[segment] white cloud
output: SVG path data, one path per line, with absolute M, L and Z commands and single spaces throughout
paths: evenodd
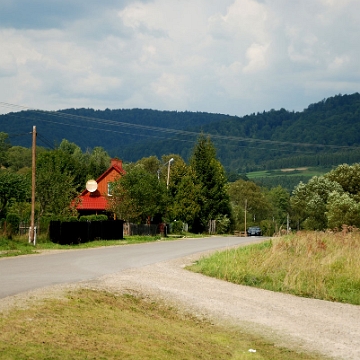
M 247 73 L 252 73 L 265 69 L 267 66 L 267 62 L 266 55 L 269 45 L 266 45 L 252 44 L 248 50 L 246 51 L 246 55 L 248 59 L 248 65 L 244 68 L 244 72 Z
M 337 1 L 333 0 L 271 0 L 267 1 L 245 0 L 189 0 L 107 1 L 103 3 L 94 0 L 73 2 L 56 0 L 49 1 L 42 8 L 40 0 L 34 0 L 31 5 L 18 0 L 0 3 L 0 95 L 1 101 L 23 104 L 38 108 L 55 109 L 66 107 L 123 108 L 127 107 L 218 112 L 238 115 L 275 108 L 301 109 L 325 97 L 340 93 L 359 91 L 359 69 L 360 51 L 357 38 L 360 28 L 360 2 L 356 0 Z
M 159 98 L 163 99 L 164 107 L 175 108 L 182 107 L 186 106 L 188 99 L 188 94 L 186 90 L 186 85 L 187 81 L 186 76 L 167 73 L 164 73 L 151 86 L 152 89 Z
M 340 70 L 345 68 L 349 62 L 349 57 L 347 56 L 337 56 L 339 57 L 335 57 L 335 59 L 329 64 L 328 69 L 331 70 Z

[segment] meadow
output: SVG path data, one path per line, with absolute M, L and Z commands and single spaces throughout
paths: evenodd
M 195 264 L 189 268 L 190 270 L 231 282 L 299 296 L 346 303 L 360 305 L 360 231 L 356 229 L 349 231 L 345 228 L 342 232 L 300 232 L 279 238 L 274 238 L 261 243 L 222 252 L 218 252 L 210 257 L 201 259 Z
M 247 177 L 252 180 L 260 178 L 264 178 L 278 176 L 297 176 L 302 175 L 310 178 L 314 176 L 320 176 L 326 173 L 331 170 L 331 168 L 317 167 L 301 167 L 297 168 L 292 168 L 272 170 L 267 170 L 257 171 L 246 173 Z

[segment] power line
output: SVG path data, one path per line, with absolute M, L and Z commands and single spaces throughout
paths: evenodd
M 98 118 L 88 117 L 65 113 L 64 111 L 53 112 L 33 109 L 28 107 L 2 102 L 0 102 L 0 106 L 24 110 L 28 110 L 37 114 L 45 115 L 70 120 L 79 120 L 101 125 L 131 128 L 147 131 L 184 136 L 194 136 L 198 137 L 201 133 L 182 130 L 135 124 Z M 207 133 L 203 135 L 208 135 L 213 139 L 229 141 L 254 143 L 283 146 L 307 147 L 311 147 L 337 149 L 357 149 L 360 147 L 350 146 L 346 146 L 332 145 L 313 143 L 286 142 L 282 141 L 271 140 L 221 135 Z M 101 128 L 86 127 L 88 129 L 119 133 L 123 134 L 150 137 L 154 138 L 172 140 L 190 142 L 195 142 L 195 140 L 186 140 L 175 138 L 170 139 L 159 136 L 150 135 L 149 133 L 144 134 L 138 133 L 135 134 L 121 131 L 112 130 Z M 56 124 L 77 127 L 84 127 L 80 125 L 71 124 L 37 118 L 27 117 L 30 119 Z M 17 117 L 21 117 L 22 116 L 11 114 L 6 115 Z M 273 151 L 281 151 L 280 149 L 276 149 Z
M 55 148 L 51 142 L 51 141 L 46 138 L 40 134 L 38 133 L 37 132 L 37 136 L 44 144 L 53 149 L 55 149 Z M 8 137 L 9 139 L 23 136 L 27 136 L 32 135 L 32 132 L 26 132 L 28 133 L 12 134 L 8 134 Z
M 8 134 L 8 138 L 13 138 L 17 137 L 26 136 L 32 133 L 30 132 L 26 133 L 14 134 Z
M 195 143 L 196 139 L 192 140 L 182 139 L 171 137 L 172 138 L 166 137 L 158 136 L 146 134 L 136 133 L 136 134 L 128 132 L 99 128 L 67 123 L 42 119 L 35 117 L 26 117 L 29 119 L 36 121 L 40 121 L 54 124 L 58 125 L 62 125 L 79 128 L 85 128 L 89 130 L 97 130 L 114 133 L 123 134 L 134 136 L 138 136 L 149 137 L 159 139 L 165 141 L 169 141 L 186 142 Z M 313 154 L 315 151 L 307 151 L 305 152 L 302 150 L 277 149 L 273 149 L 269 148 L 243 145 L 236 145 L 237 147 L 241 147 L 251 149 L 263 150 L 283 152 L 301 153 L 302 154 L 306 153 L 309 154 Z M 197 137 L 201 134 L 193 132 L 192 135 Z M 17 115 L 9 114 L 7 115 L 10 116 L 17 117 Z
M 43 136 L 39 133 L 37 133 L 37 136 L 39 140 L 50 148 L 54 150 L 55 148 L 53 144 L 52 144 L 50 140 L 49 140 L 45 137 Z

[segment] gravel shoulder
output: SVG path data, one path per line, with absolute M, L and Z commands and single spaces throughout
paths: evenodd
M 27 306 L 33 301 L 50 297 L 62 297 L 65 291 L 82 287 L 105 290 L 114 292 L 138 294 L 155 299 L 159 299 L 202 318 L 208 318 L 217 323 L 223 323 L 244 328 L 248 331 L 260 334 L 277 345 L 307 352 L 315 352 L 334 359 L 347 359 L 351 360 L 360 359 L 360 306 L 357 306 L 303 298 L 234 284 L 193 273 L 183 268 L 207 253 L 203 253 L 183 258 L 129 270 L 99 278 L 91 281 L 42 289 L 6 298 L 0 300 L 0 312 L 5 311 L 15 306 Z

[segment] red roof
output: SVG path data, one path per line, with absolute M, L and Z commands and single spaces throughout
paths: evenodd
M 103 196 L 94 196 L 94 197 L 90 195 L 91 196 L 85 197 L 80 197 L 80 201 L 77 207 L 77 210 L 105 210 L 107 206 L 107 201 L 105 197 Z
M 108 184 L 114 181 L 121 176 L 125 174 L 125 172 L 122 167 L 122 161 L 118 159 L 111 159 L 111 166 L 96 180 L 98 187 L 96 191 L 90 192 L 86 189 L 80 194 L 79 198 L 79 202 L 75 209 L 80 210 L 100 210 L 102 211 L 107 209 L 107 190 Z

